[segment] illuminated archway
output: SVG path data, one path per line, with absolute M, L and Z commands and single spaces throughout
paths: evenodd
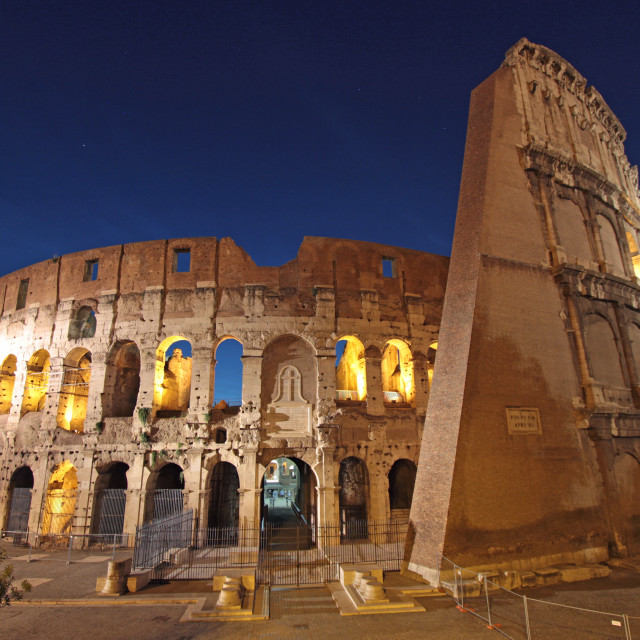
M 84 422 L 87 410 L 89 385 L 91 374 L 91 354 L 88 350 L 81 348 L 74 348 L 63 361 L 63 376 L 57 414 L 57 426 L 71 431 L 82 432 L 84 428 Z
M 393 339 L 387 342 L 382 355 L 381 365 L 382 385 L 385 404 L 410 404 L 414 401 L 415 393 L 412 353 L 407 344 L 401 340 Z
M 140 383 L 140 353 L 136 344 L 131 340 L 117 342 L 108 357 L 105 375 L 105 382 L 102 405 L 104 417 L 129 417 L 133 415 L 137 400 Z
M 626 235 L 633 267 L 634 273 L 637 278 L 640 278 L 640 252 L 636 240 L 636 236 L 635 231 L 631 231 L 627 230 Z
M 303 526 L 309 535 L 309 541 L 315 540 L 315 527 L 317 522 L 316 491 L 317 481 L 315 473 L 307 463 L 296 457 L 285 457 L 281 456 L 270 461 L 267 465 L 262 480 L 262 516 L 263 522 L 278 526 Z
M 46 400 L 49 382 L 50 358 L 48 351 L 40 349 L 32 355 L 27 364 L 27 372 L 21 410 L 21 414 L 32 412 L 41 411 L 44 407 Z
M 428 374 L 429 386 L 431 387 L 433 376 L 434 369 L 437 353 L 438 346 L 438 342 L 436 341 L 431 344 L 429 349 L 427 353 L 428 369 Z
M 46 501 L 42 524 L 42 535 L 55 534 L 66 534 L 71 532 L 75 509 L 78 483 L 76 469 L 70 461 L 64 461 L 55 467 L 49 480 L 46 497 Z
M 34 481 L 33 474 L 30 468 L 25 466 L 19 468 L 13 472 L 10 481 L 9 513 L 7 522 L 4 528 L 9 532 L 23 532 L 27 531 L 30 511 L 32 492 Z
M 179 415 L 189 408 L 192 363 L 191 354 L 191 343 L 185 338 L 181 336 L 170 336 L 162 341 L 156 350 L 156 363 L 155 370 L 153 407 L 155 414 L 161 411 L 164 417 Z
M 68 336 L 69 340 L 77 340 L 85 338 L 91 338 L 95 336 L 96 328 L 97 325 L 95 311 L 89 306 L 81 306 L 75 313 L 69 325 Z
M 363 345 L 358 338 L 351 336 L 345 336 L 336 342 L 336 400 L 341 401 L 364 401 L 367 395 L 365 353 Z
M 10 412 L 12 402 L 12 398 L 15 381 L 15 374 L 17 363 L 17 359 L 15 355 L 11 354 L 4 359 L 0 372 L 0 414 L 6 414 Z

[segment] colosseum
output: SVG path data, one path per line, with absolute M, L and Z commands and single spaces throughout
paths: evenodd
M 1 278 L 0 524 L 6 532 L 35 532 L 42 537 L 74 534 L 84 544 L 101 535 L 121 535 L 189 510 L 198 529 L 262 528 L 286 507 L 291 519 L 313 531 L 327 523 L 336 527 L 343 542 L 370 536 L 369 523 L 409 522 L 403 568 L 433 582 L 443 555 L 467 566 L 525 570 L 568 563 L 588 566 L 640 550 L 640 207 L 637 172 L 624 154 L 625 130 L 600 95 L 571 64 L 552 51 L 523 39 L 508 51 L 503 65 L 472 93 L 462 180 L 451 259 L 374 243 L 305 237 L 296 259 L 280 267 L 258 267 L 232 239 L 192 238 L 137 243 L 83 251 L 27 267 Z M 221 397 L 221 365 L 227 340 L 241 344 L 242 388 L 237 397 Z

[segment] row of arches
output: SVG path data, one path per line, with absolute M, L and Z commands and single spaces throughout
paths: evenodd
M 297 457 L 279 457 L 268 463 L 261 482 L 262 496 L 261 518 L 263 522 L 280 520 L 288 514 L 296 522 L 301 516 L 310 527 L 318 521 L 316 498 L 317 479 L 312 467 Z M 98 535 L 121 535 L 124 531 L 129 465 L 120 461 L 113 461 L 99 470 L 95 481 L 90 533 Z M 42 535 L 71 533 L 76 510 L 78 483 L 77 470 L 70 461 L 66 460 L 55 466 L 48 480 L 39 529 Z M 339 473 L 339 517 L 343 535 L 348 538 L 356 537 L 367 517 L 367 506 L 369 498 L 369 480 L 366 462 L 351 455 L 341 461 Z M 230 462 L 218 461 L 210 471 L 206 491 L 206 527 L 216 529 L 238 527 L 240 480 L 236 467 Z M 177 463 L 169 462 L 150 472 L 147 480 L 143 520 L 147 522 L 161 520 L 184 511 L 184 471 Z M 26 531 L 29 523 L 34 476 L 30 468 L 24 465 L 13 472 L 9 486 L 9 510 L 5 530 L 15 532 Z M 409 514 L 417 468 L 410 459 L 398 459 L 388 473 L 389 504 L 392 518 Z
M 37 351 L 28 359 L 20 413 L 41 411 L 45 406 L 53 382 L 58 396 L 56 422 L 59 427 L 82 432 L 86 416 L 92 360 L 91 351 L 77 346 L 63 359 L 62 370 L 52 371 L 50 354 L 44 348 Z M 317 373 L 313 348 L 304 339 L 294 336 L 280 336 L 264 349 L 262 368 L 262 403 L 265 408 L 282 397 L 284 368 L 289 367 L 289 378 L 298 380 L 300 402 L 314 403 Z M 170 417 L 188 410 L 190 403 L 192 371 L 192 345 L 184 336 L 171 336 L 162 341 L 156 351 L 152 410 L 157 417 Z M 124 340 L 116 343 L 106 359 L 104 384 L 102 396 L 102 418 L 134 416 L 140 385 L 141 353 L 134 341 Z M 407 343 L 399 339 L 389 339 L 379 357 L 380 377 L 384 401 L 389 404 L 413 405 L 416 387 L 412 353 Z M 335 371 L 336 401 L 341 402 L 359 402 L 367 399 L 367 359 L 364 346 L 357 337 L 349 335 L 337 340 Z M 216 372 L 213 405 L 240 405 L 242 401 L 243 345 L 233 337 L 227 337 L 217 345 L 213 359 Z M 3 360 L 0 372 L 0 414 L 9 413 L 12 405 L 17 366 L 17 357 L 11 353 Z M 437 342 L 429 350 L 429 367 L 431 375 Z

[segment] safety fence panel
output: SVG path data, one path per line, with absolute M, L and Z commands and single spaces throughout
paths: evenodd
M 533 599 L 527 598 L 529 621 L 531 633 L 531 640 L 625 640 L 630 637 L 627 632 L 626 623 L 624 616 L 596 611 Z
M 585 639 L 612 640 L 640 640 L 640 617 L 632 617 L 622 614 L 614 614 L 545 601 L 520 595 L 488 579 L 487 575 L 463 568 L 446 558 L 441 556 L 439 570 L 439 587 L 454 600 L 459 610 L 477 616 L 491 629 L 512 640 L 581 640 Z
M 178 489 L 160 489 L 153 491 L 151 498 L 153 502 L 153 521 L 163 520 L 177 515 L 182 514 L 184 506 L 184 494 L 182 490 Z
M 20 532 L 27 531 L 31 503 L 32 491 L 30 488 L 13 488 L 11 491 L 11 500 L 9 510 L 9 515 L 6 528 L 11 531 Z
M 193 524 L 194 516 L 192 509 L 161 520 L 158 520 L 137 528 L 133 560 L 133 566 L 137 569 L 150 569 L 161 568 L 170 563 L 175 553 L 188 551 L 192 540 Z M 154 574 L 154 578 L 163 578 Z
M 111 535 L 118 535 L 123 533 L 126 499 L 126 490 L 122 489 L 107 489 L 100 492 L 96 498 L 96 510 L 99 515 L 98 533 L 100 536 Z

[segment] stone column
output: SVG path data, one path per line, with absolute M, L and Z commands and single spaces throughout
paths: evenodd
M 29 531 L 39 533 L 40 526 L 42 519 L 42 512 L 44 508 L 48 483 L 50 475 L 50 471 L 48 461 L 48 457 L 46 454 L 39 457 L 38 462 L 34 464 L 31 468 L 34 478 L 34 483 L 31 502 L 28 527 Z
M 185 498 L 184 509 L 193 509 L 195 517 L 199 519 L 200 513 L 200 498 L 202 482 L 202 473 L 203 469 L 202 462 L 202 449 L 189 449 L 188 458 L 189 464 L 187 469 L 184 470 Z
M 243 364 L 242 383 L 242 399 L 243 407 L 251 402 L 254 407 L 260 409 L 261 385 L 262 357 L 262 351 L 245 348 L 241 359 Z
M 145 451 L 139 451 L 136 454 L 132 465 L 127 472 L 127 486 L 125 512 L 123 530 L 126 534 L 134 534 L 138 525 L 142 524 L 144 513 L 144 501 L 145 493 L 143 489 L 144 470 L 145 460 Z M 130 535 L 129 544 L 133 544 L 134 537 Z
M 366 373 L 367 395 L 367 413 L 371 415 L 384 415 L 384 398 L 382 390 L 381 377 L 381 355 L 379 351 L 376 347 L 370 347 L 365 350 Z
M 84 425 L 84 433 L 94 433 L 97 429 L 96 424 L 102 420 L 103 413 L 102 402 L 106 372 L 106 365 L 107 353 L 103 352 L 91 353 L 91 371 L 88 390 L 87 409 Z
M 41 425 L 42 429 L 55 430 L 57 423 L 57 414 L 64 374 L 63 357 L 50 357 L 50 372 L 46 400 L 43 411 L 43 416 Z
M 318 463 L 314 469 L 318 478 L 317 495 L 317 513 L 318 523 L 321 527 L 326 524 L 338 526 L 339 520 L 338 488 L 336 485 L 334 456 L 337 445 L 339 426 L 331 424 L 325 424 L 317 427 L 316 455 Z M 322 527 L 319 532 L 322 536 Z
M 413 354 L 414 381 L 415 389 L 415 404 L 416 412 L 423 415 L 426 411 L 429 395 L 428 363 L 426 355 L 421 352 L 417 352 Z
M 242 461 L 238 466 L 238 471 L 240 483 L 239 520 L 241 526 L 259 526 L 260 520 L 260 500 L 261 490 L 259 486 L 260 479 L 258 476 L 257 457 L 260 440 L 260 429 L 254 426 L 242 429 L 241 436 L 240 454 Z
M 14 376 L 14 385 L 12 395 L 12 402 L 9 415 L 7 422 L 7 428 L 12 429 L 16 428 L 21 416 L 21 410 L 27 372 L 27 361 L 23 360 L 18 360 Z
M 78 465 L 76 469 L 78 486 L 77 486 L 75 510 L 71 532 L 74 535 L 84 535 L 89 533 L 93 508 L 93 488 L 94 462 L 93 451 L 87 451 L 82 458 L 82 465 Z M 73 545 L 77 547 L 87 546 L 89 540 L 85 538 L 81 538 Z
M 200 346 L 194 346 L 192 352 L 192 372 L 189 411 L 187 419 L 188 423 L 204 423 L 209 421 L 205 417 L 210 413 L 214 395 L 214 372 L 215 362 L 212 349 L 211 344 Z
M 156 410 L 154 406 L 154 387 L 156 368 L 157 355 L 155 346 L 146 346 L 140 348 L 140 356 L 141 360 L 140 367 L 140 384 L 136 406 L 134 412 L 134 416 L 133 425 L 139 429 L 143 427 L 139 417 L 139 410 L 143 408 L 152 410 L 152 413 L 148 416 L 147 423 L 147 429 Z

